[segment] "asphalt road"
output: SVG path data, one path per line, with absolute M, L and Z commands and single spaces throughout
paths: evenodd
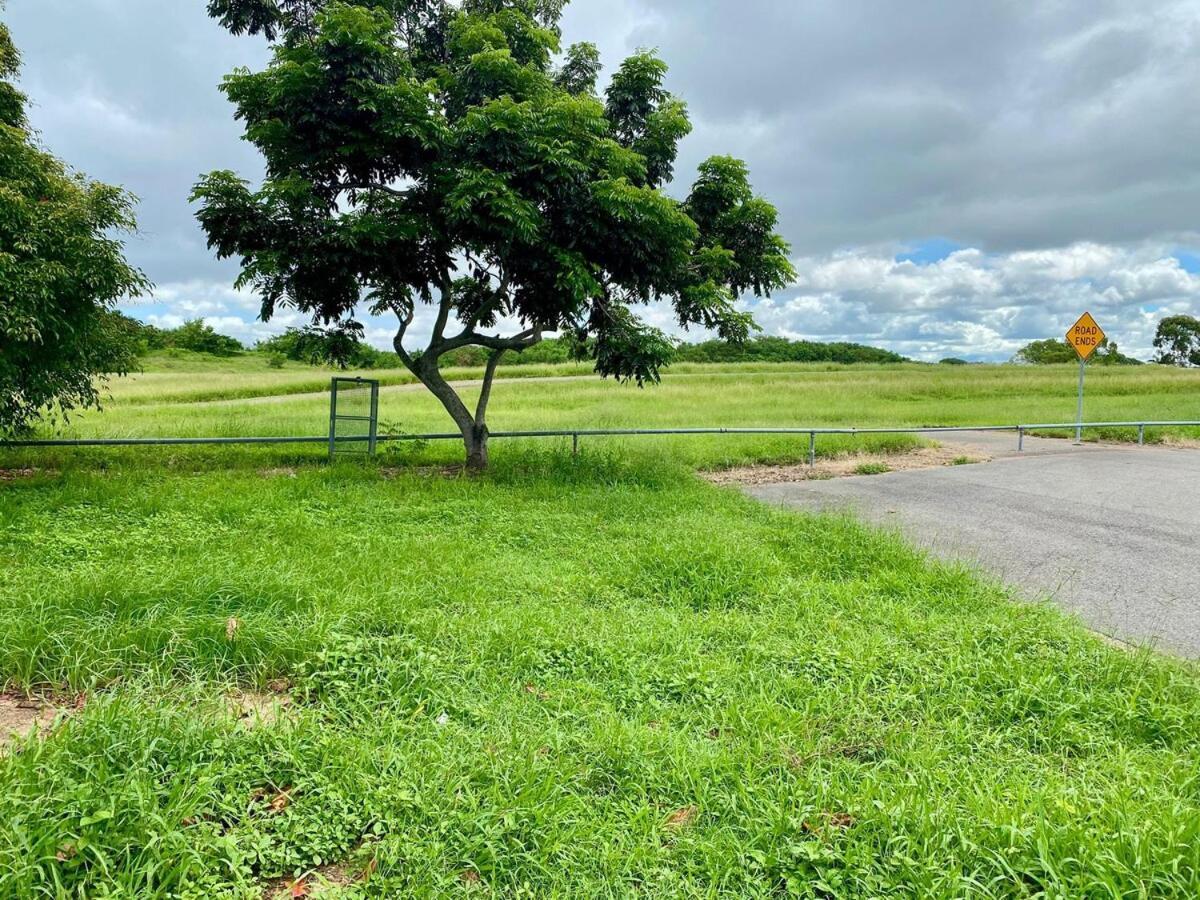
M 1011 585 L 1020 596 L 1035 600 L 1050 599 L 1081 618 L 1090 628 L 1120 640 L 1191 657 L 1200 657 L 1200 450 L 1103 446 L 1073 447 L 1069 441 L 1027 439 L 1027 454 L 1017 457 L 1013 436 L 973 434 L 954 441 L 975 446 L 997 457 L 992 463 L 895 472 L 884 475 L 748 487 L 747 492 L 765 501 L 814 510 L 849 509 L 873 522 L 898 527 L 906 536 L 940 556 L 971 562 Z

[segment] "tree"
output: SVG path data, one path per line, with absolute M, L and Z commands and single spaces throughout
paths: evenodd
M 1020 350 L 1014 358 L 1015 362 L 1040 365 L 1051 364 L 1060 364 L 1077 361 L 1078 356 L 1073 347 L 1064 340 L 1048 339 L 1031 342 Z
M 317 366 L 331 365 L 342 369 L 351 368 L 369 369 L 398 362 L 395 356 L 378 350 L 362 341 L 362 329 L 326 329 L 307 327 L 303 328 L 288 328 L 284 333 L 260 342 L 257 346 L 257 350 L 281 354 L 285 358 Z
M 198 217 L 217 256 L 241 258 L 240 284 L 256 288 L 266 320 L 282 305 L 307 313 L 316 327 L 348 327 L 363 299 L 375 314 L 394 313 L 400 324 L 393 344 L 403 363 L 440 401 L 461 431 L 470 467 L 487 466 L 486 414 L 496 368 L 505 354 L 530 349 L 547 333 L 570 334 L 575 358 L 593 360 L 598 373 L 642 385 L 656 380 L 673 353 L 672 341 L 634 315 L 633 306 L 668 299 L 680 324 L 714 330 L 723 340 L 744 341 L 755 325 L 734 303 L 744 292 L 766 295 L 794 278 L 773 206 L 753 194 L 744 163 L 724 156 L 707 160 L 685 201 L 667 196 L 679 141 L 691 131 L 685 104 L 665 90 L 666 65 L 652 53 L 639 52 L 618 67 L 603 99 L 596 94 L 600 61 L 594 45 L 577 44 L 560 55 L 559 0 L 211 0 L 208 11 L 234 34 L 258 34 L 273 44 L 273 60 L 263 72 L 235 71 L 222 86 L 266 163 L 266 181 L 256 191 L 230 171 L 212 172 L 197 184 Z M 440 373 L 442 359 L 468 346 L 488 351 L 482 389 L 472 410 Z M 420 354 L 405 343 L 418 318 L 431 335 Z
M 1200 367 L 1200 319 L 1185 315 L 1178 315 L 1165 318 L 1159 324 L 1154 342 L 1154 347 L 1160 351 L 1155 361 L 1162 364 L 1189 367 Z
M 20 60 L 7 27 L 0 23 L 0 432 L 11 433 L 29 426 L 53 406 L 63 411 L 97 405 L 103 373 L 125 373 L 133 363 L 137 352 L 128 330 L 112 308 L 118 299 L 141 293 L 150 287 L 144 275 L 125 261 L 118 235 L 134 231 L 133 196 L 118 188 L 87 180 L 39 147 L 25 116 L 26 97 L 14 86 Z
M 1016 354 L 1014 361 L 1019 363 L 1040 365 L 1073 363 L 1078 361 L 1078 355 L 1075 349 L 1064 340 L 1047 339 L 1030 343 Z M 1099 345 L 1092 357 L 1091 361 L 1099 365 L 1143 365 L 1142 361 L 1122 354 L 1116 342 L 1111 342 L 1106 338 Z
M 169 346 L 184 350 L 224 357 L 230 357 L 245 351 L 245 347 L 235 338 L 218 333 L 201 319 L 187 320 L 183 325 L 166 333 L 166 338 Z

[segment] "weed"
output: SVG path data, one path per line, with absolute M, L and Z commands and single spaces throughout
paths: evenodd
M 880 462 L 865 462 L 855 467 L 854 473 L 858 475 L 876 475 L 885 474 L 891 471 L 890 465 Z

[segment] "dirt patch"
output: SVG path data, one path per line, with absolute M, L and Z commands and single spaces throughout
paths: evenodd
M 249 728 L 272 725 L 284 715 L 292 704 L 292 698 L 285 693 L 286 687 L 281 690 L 268 692 L 248 691 L 239 691 L 230 695 L 228 699 L 229 705 L 235 716 Z
M 356 872 L 343 865 L 329 865 L 317 869 L 299 878 L 285 878 L 268 885 L 263 894 L 264 900 L 281 900 L 295 898 L 318 897 L 333 889 L 347 887 L 365 879 L 367 872 Z
M 34 478 L 40 475 L 55 476 L 59 473 L 55 470 L 43 469 L 32 467 L 24 468 L 0 468 L 0 482 L 12 482 L 20 480 L 26 480 Z
M 1166 433 L 1162 435 L 1160 446 L 1169 448 L 1192 449 L 1200 449 L 1200 439 L 1185 437 L 1170 433 Z
M 425 478 L 443 478 L 452 479 L 465 477 L 470 474 L 463 465 L 449 465 L 445 466 L 391 467 L 380 467 L 379 472 L 382 477 L 389 480 L 408 475 L 413 475 Z
M 803 464 L 755 466 L 700 473 L 706 480 L 719 485 L 749 485 L 785 483 L 846 477 L 873 477 L 864 473 L 874 469 L 878 471 L 896 471 L 933 468 L 990 461 L 991 457 L 976 449 L 958 445 L 945 444 L 937 446 L 920 448 L 906 453 L 879 454 L 859 453 L 824 459 L 818 458 L 815 467 Z
M 7 693 L 0 695 L 0 752 L 10 743 L 19 743 L 35 732 L 41 737 L 49 734 L 60 712 L 64 712 L 71 707 L 58 705 L 47 699 Z

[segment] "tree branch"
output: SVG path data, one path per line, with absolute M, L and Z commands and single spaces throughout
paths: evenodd
M 358 191 L 362 192 L 371 191 L 380 191 L 399 198 L 405 198 L 410 196 L 411 191 L 392 188 L 386 185 L 380 184 L 343 183 L 339 185 L 340 190 L 347 191 Z
M 435 352 L 439 355 L 446 350 L 444 338 L 445 328 L 448 322 L 453 300 L 452 287 L 447 273 L 443 278 L 440 288 L 441 296 L 437 318 L 434 325 L 429 348 L 429 352 Z
M 532 328 L 510 338 L 480 334 L 469 327 L 460 334 L 441 343 L 438 349 L 443 353 L 468 346 L 480 346 L 493 351 L 513 351 L 520 352 L 542 341 L 542 331 L 538 328 Z
M 395 310 L 400 320 L 400 325 L 397 333 L 393 341 L 394 350 L 409 371 L 416 375 L 415 362 L 403 345 L 404 338 L 415 317 L 415 305 L 411 303 L 406 313 L 402 315 L 399 310 Z
M 477 430 L 484 427 L 486 413 L 497 368 L 502 358 L 508 350 L 496 350 L 490 355 L 484 374 L 480 397 L 477 404 L 475 416 L 475 426 Z

